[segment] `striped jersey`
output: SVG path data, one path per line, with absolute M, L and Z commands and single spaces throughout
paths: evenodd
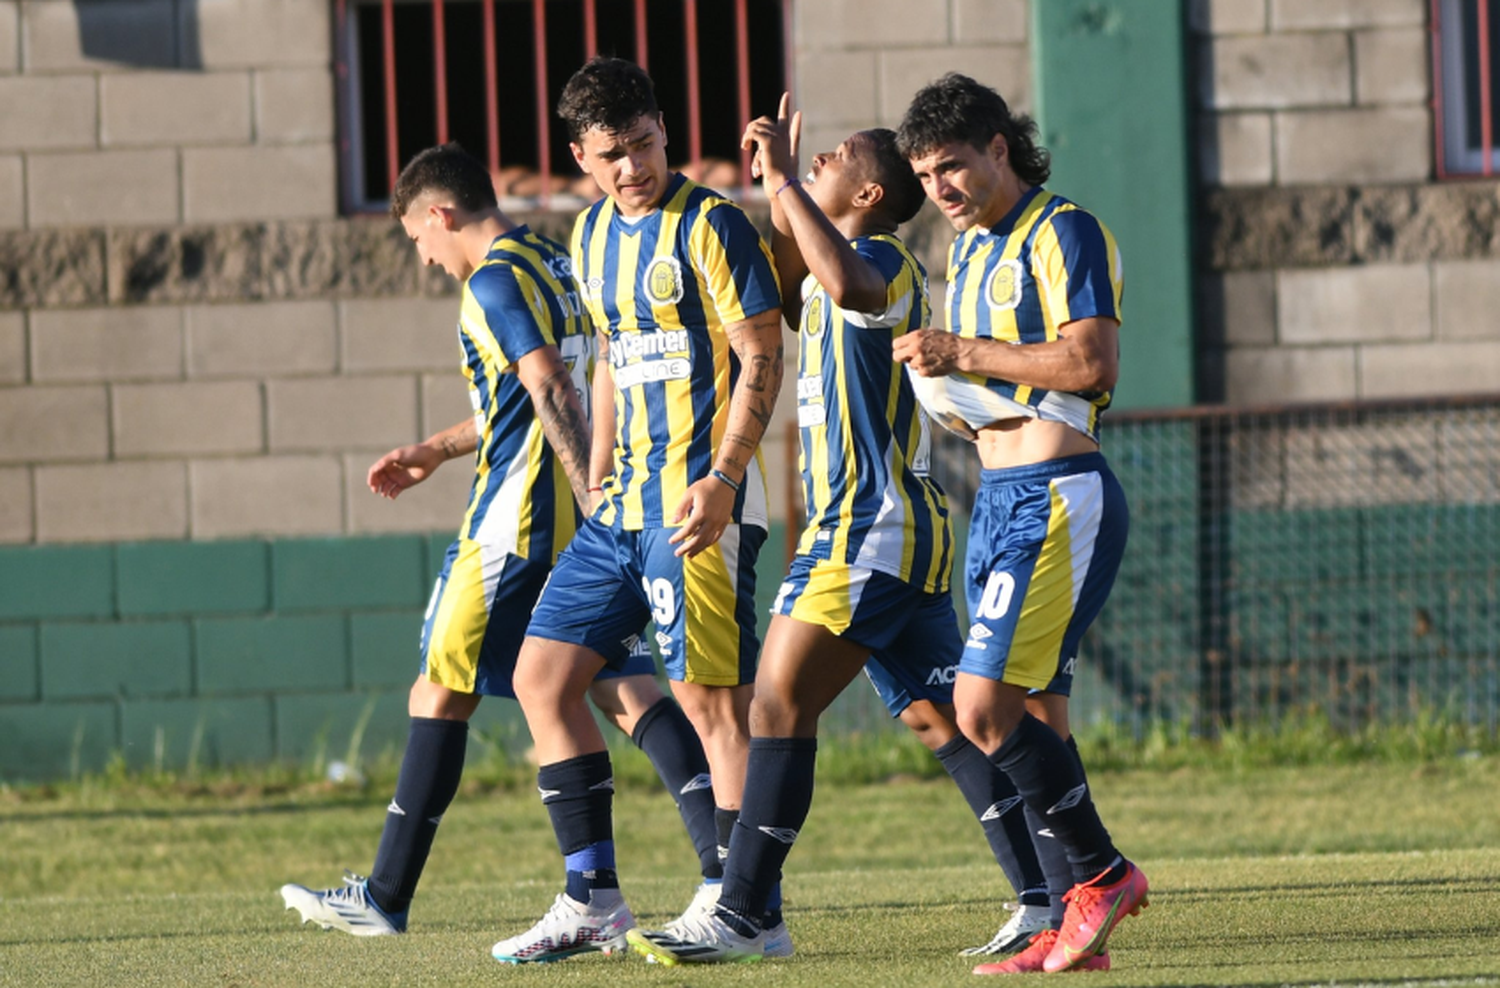
M 1124 276 L 1115 237 L 1097 218 L 1068 200 L 1035 186 L 991 229 L 976 226 L 958 235 L 949 250 L 947 266 L 948 327 L 962 336 L 1024 344 L 1056 341 L 1059 328 L 1070 321 L 1097 316 L 1119 320 Z M 1016 417 L 1027 416 L 1066 423 L 1097 441 L 1099 416 L 1110 405 L 1110 392 L 1078 393 L 1051 391 L 975 375 L 949 375 L 984 388 Z
M 674 173 L 658 210 L 633 220 L 622 217 L 607 196 L 578 216 L 570 243 L 574 267 L 593 324 L 605 337 L 614 385 L 615 437 L 614 462 L 596 517 L 603 523 L 628 529 L 670 527 L 670 517 L 689 485 L 707 476 L 726 431 L 730 396 L 741 372 L 740 361 L 730 348 L 726 326 L 780 306 L 780 293 L 770 251 L 740 208 L 715 192 Z M 767 526 L 764 469 L 757 451 L 736 498 L 733 522 Z
M 855 252 L 881 272 L 886 284 L 886 308 L 873 314 L 845 310 L 832 303 L 824 289 L 811 274 L 804 280 L 797 390 L 801 468 L 808 519 L 797 552 L 886 573 L 933 593 L 947 590 L 953 550 L 945 493 L 929 476 L 930 429 L 905 372 L 892 358 L 892 339 L 927 324 L 929 315 L 926 272 L 900 240 L 888 234 L 854 239 Z
M 553 560 L 571 538 L 579 520 L 567 474 L 546 440 L 529 395 L 513 368 L 526 353 L 548 344 L 558 347 L 587 413 L 593 350 L 568 258 L 562 246 L 521 226 L 496 238 L 483 262 L 468 278 L 462 291 L 459 336 L 478 440 L 476 473 L 459 537 L 526 558 Z

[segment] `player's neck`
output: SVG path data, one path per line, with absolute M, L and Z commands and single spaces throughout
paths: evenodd
M 1021 200 L 1033 187 L 1012 174 L 1001 181 L 977 225 L 990 229 L 994 227 L 1010 213 Z
M 866 209 L 855 209 L 831 221 L 846 240 L 850 240 L 883 234 L 895 234 L 898 227 L 882 214 Z
M 498 208 L 489 208 L 473 214 L 471 221 L 465 225 L 461 233 L 464 243 L 465 255 L 473 267 L 477 267 L 483 262 L 496 238 L 516 229 L 518 225 Z

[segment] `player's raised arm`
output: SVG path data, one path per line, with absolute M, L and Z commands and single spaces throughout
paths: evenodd
M 518 377 L 530 396 L 544 433 L 565 471 L 576 501 L 586 515 L 592 508 L 589 492 L 590 437 L 588 420 L 583 410 L 573 379 L 556 346 L 546 345 L 532 350 L 521 357 L 516 366 Z
M 430 437 L 422 442 L 397 448 L 384 455 L 371 466 L 367 473 L 367 485 L 372 493 L 394 500 L 403 491 L 425 480 L 443 463 L 458 456 L 473 453 L 477 447 L 477 435 L 473 418 L 467 419 Z

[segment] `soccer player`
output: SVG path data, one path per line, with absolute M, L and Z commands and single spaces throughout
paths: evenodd
M 287 907 L 322 926 L 362 936 L 400 933 L 441 818 L 456 793 L 466 753 L 467 723 L 484 695 L 513 697 L 512 674 L 525 622 L 558 553 L 572 536 L 581 516 L 574 502 L 587 500 L 588 437 L 586 415 L 593 350 L 566 252 L 561 246 L 518 225 L 499 210 L 488 169 L 456 145 L 441 145 L 418 154 L 399 175 L 390 206 L 425 264 L 438 265 L 463 284 L 458 333 L 474 416 L 421 442 L 390 451 L 371 466 L 367 478 L 370 491 L 393 500 L 451 459 L 471 456 L 476 471 L 463 524 L 445 559 L 421 630 L 421 670 L 409 694 L 410 732 L 371 877 L 349 876 L 343 889 L 316 891 L 290 883 L 280 890 Z M 706 764 L 700 742 L 678 706 L 658 689 L 649 649 L 634 633 L 624 632 L 618 645 L 629 657 L 615 669 L 603 669 L 586 689 L 607 719 L 645 750 L 676 799 L 708 877 L 721 875 Z
M 647 73 L 623 59 L 595 58 L 566 84 L 559 105 L 576 161 L 606 195 L 579 215 L 571 238 L 574 269 L 599 338 L 601 366 L 595 376 L 592 488 L 599 505 L 562 555 L 533 615 L 516 669 L 516 690 L 536 744 L 539 786 L 565 860 L 566 889 L 532 929 L 494 944 L 493 957 L 506 962 L 546 961 L 581 950 L 618 946 L 635 922 L 618 886 L 612 831 L 612 770 L 604 741 L 583 700 L 598 672 L 628 661 L 620 638 L 652 619 L 672 690 L 702 739 L 711 770 L 721 843 L 726 844 L 741 800 L 748 746 L 747 716 L 758 650 L 754 608 L 754 562 L 766 534 L 766 489 L 757 449 L 783 377 L 780 296 L 770 251 L 736 205 L 667 168 L 665 126 Z M 720 888 L 710 883 L 702 887 L 683 917 L 709 910 Z M 769 916 L 775 953 L 791 953 L 784 924 Z
M 949 329 L 920 329 L 896 341 L 894 354 L 915 372 L 925 406 L 942 420 L 973 436 L 983 468 L 971 522 L 964 581 L 972 622 L 954 687 L 959 726 L 1017 786 L 1037 829 L 1047 829 L 1067 856 L 1073 879 L 1059 930 L 1048 928 L 1015 958 L 974 969 L 979 974 L 1106 968 L 1106 941 L 1117 922 L 1146 905 L 1147 879 L 1116 850 L 1096 811 L 1068 723 L 1067 704 L 1079 640 L 1100 611 L 1118 570 L 1129 525 L 1125 498 L 1098 447 L 1098 424 L 1117 379 L 1122 271 L 1115 239 L 1097 218 L 1042 186 L 1049 174 L 1049 155 L 1036 144 L 1035 122 L 1011 111 L 997 91 L 952 72 L 915 94 L 897 137 L 925 191 L 958 232 L 947 263 Z
M 1017 947 L 1045 924 L 1046 889 L 1014 787 L 956 730 L 946 679 L 964 648 L 948 588 L 953 543 L 945 494 L 928 476 L 929 429 L 902 367 L 892 360 L 892 340 L 927 321 L 926 273 L 895 233 L 923 204 L 922 190 L 888 129 L 862 130 L 812 161 L 805 185 L 796 175 L 800 113 L 789 116 L 789 97 L 784 95 L 777 118 L 752 120 L 743 136 L 772 203 L 773 248 L 783 286 L 802 285 L 798 410 L 807 521 L 788 575 L 779 589 L 757 676 L 745 801 L 730 847 L 722 893 L 715 913 L 671 931 L 632 931 L 627 937 L 638 952 L 669 964 L 756 960 L 764 953 L 758 917 L 811 807 L 818 717 L 863 667 L 893 714 L 902 718 L 936 753 L 981 818 L 1024 903 L 1008 928 L 975 954 Z

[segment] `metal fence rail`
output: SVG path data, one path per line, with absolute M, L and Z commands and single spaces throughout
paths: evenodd
M 1500 396 L 1426 401 L 1252 409 L 1196 409 L 1167 414 L 1119 413 L 1106 416 L 1103 447 L 1131 502 L 1131 534 L 1123 566 L 1107 607 L 1085 641 L 1073 697 L 1075 724 L 1108 720 L 1132 730 L 1167 721 L 1207 735 L 1228 724 L 1276 725 L 1289 715 L 1316 712 L 1347 728 L 1435 713 L 1494 731 L 1500 723 Z M 978 461 L 968 445 L 950 437 L 941 439 L 935 466 L 958 515 L 968 510 L 978 478 Z M 841 699 L 835 722 L 846 728 L 874 728 L 884 717 L 863 690 L 851 690 Z

